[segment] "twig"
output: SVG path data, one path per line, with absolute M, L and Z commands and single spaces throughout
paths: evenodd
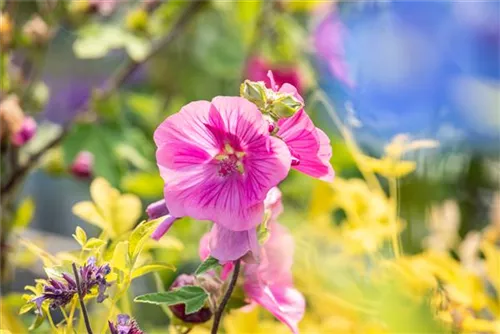
M 72 263 L 72 266 L 75 277 L 75 279 L 77 287 L 79 301 L 85 324 L 88 334 L 93 334 L 87 312 L 83 298 L 82 292 L 81 288 L 79 275 L 75 263 Z
M 235 266 L 233 272 L 230 283 L 226 291 L 222 301 L 217 310 L 214 316 L 214 319 L 211 331 L 211 334 L 217 334 L 221 319 L 224 312 L 225 307 L 229 300 L 235 287 L 239 273 L 241 260 L 239 259 L 234 262 Z
M 108 97 L 130 77 L 140 65 L 146 62 L 173 41 L 188 22 L 191 17 L 207 2 L 204 1 L 193 1 L 184 11 L 167 35 L 154 43 L 150 51 L 141 62 L 135 61 L 129 57 L 128 62 L 108 80 L 101 90 L 97 91 L 97 98 L 103 99 Z M 69 131 L 72 123 L 70 122 L 65 125 L 60 133 L 37 152 L 30 156 L 27 162 L 17 168 L 12 174 L 8 180 L 1 188 L 0 195 L 3 199 L 7 193 L 11 191 L 36 164 L 43 155 L 50 149 L 54 147 L 62 141 Z M 89 107 L 89 103 L 87 100 L 78 110 L 77 114 L 87 111 Z

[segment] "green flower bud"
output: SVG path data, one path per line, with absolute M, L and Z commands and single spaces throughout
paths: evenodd
M 282 95 L 278 93 L 278 98 L 274 100 L 271 104 L 270 108 L 270 112 L 278 119 L 286 117 L 289 117 L 293 115 L 302 108 L 303 108 L 303 104 L 297 99 L 291 95 Z
M 264 82 L 253 82 L 249 80 L 245 80 L 240 87 L 240 96 L 244 98 L 257 105 L 258 108 L 262 110 L 266 107 L 267 97 L 267 89 L 265 86 Z

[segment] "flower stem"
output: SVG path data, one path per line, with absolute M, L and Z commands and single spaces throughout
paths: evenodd
M 75 279 L 77 287 L 78 296 L 81 308 L 87 331 L 88 334 L 93 334 L 88 316 L 88 314 L 84 303 L 82 291 L 81 292 L 80 278 L 75 263 L 73 263 L 72 266 L 75 277 Z
M 241 260 L 239 259 L 234 262 L 235 266 L 233 272 L 230 283 L 220 304 L 214 316 L 214 319 L 211 331 L 211 334 L 217 334 L 221 319 L 224 312 L 225 307 L 229 300 L 235 287 L 239 273 L 240 269 L 240 264 Z

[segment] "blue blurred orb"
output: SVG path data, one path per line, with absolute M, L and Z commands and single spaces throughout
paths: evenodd
M 500 132 L 500 1 L 453 2 L 417 1 L 360 1 L 342 3 L 319 24 L 315 32 L 315 42 L 320 73 L 320 84 L 334 102 L 337 109 L 347 122 L 349 115 L 356 117 L 362 125 L 355 130 L 356 137 L 378 151 L 382 144 L 398 133 L 408 133 L 416 137 L 428 137 L 451 143 L 466 142 L 485 149 L 497 149 Z M 453 129 L 454 136 L 449 137 L 450 131 L 444 135 L 443 129 Z

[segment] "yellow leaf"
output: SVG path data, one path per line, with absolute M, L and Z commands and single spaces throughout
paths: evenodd
M 55 257 L 30 241 L 20 238 L 20 243 L 29 251 L 41 259 L 43 263 L 44 267 L 52 267 L 58 265 L 60 265 L 60 260 Z
M 31 198 L 27 198 L 22 201 L 17 210 L 16 213 L 14 220 L 13 227 L 15 228 L 22 229 L 26 228 L 31 221 L 33 217 L 35 209 L 35 205 L 33 200 Z
M 153 231 L 159 223 L 160 219 L 156 219 L 148 222 L 142 222 L 134 229 L 129 238 L 129 256 L 133 261 L 137 255 L 142 251 L 143 246 L 150 236 Z
M 85 249 L 93 249 L 98 248 L 102 246 L 106 243 L 105 241 L 97 238 L 90 238 L 83 247 Z
M 137 196 L 130 194 L 121 195 L 117 190 L 112 188 L 108 182 L 102 178 L 97 178 L 90 186 L 91 195 L 93 202 L 81 202 L 76 204 L 73 208 L 73 213 L 86 221 L 101 228 L 104 232 L 108 233 L 111 238 L 115 238 L 131 230 L 141 214 L 142 208 L 140 200 Z
M 84 201 L 85 202 L 80 202 L 74 205 L 72 209 L 73 214 L 74 214 L 83 220 L 102 229 L 103 230 L 109 232 L 110 228 L 108 223 L 103 218 L 97 208 L 92 202 Z
M 148 264 L 140 267 L 133 270 L 132 275 L 132 279 L 142 276 L 148 273 L 154 272 L 162 270 L 170 270 L 174 271 L 175 269 L 174 265 L 159 263 L 154 263 L 152 264 Z
M 113 223 L 113 228 L 116 232 L 119 235 L 132 229 L 139 218 L 141 214 L 142 208 L 141 201 L 137 196 L 129 194 L 125 194 L 118 198 L 117 198 L 114 210 Z
M 87 237 L 86 233 L 81 227 L 77 226 L 75 233 L 74 235 L 73 233 L 73 238 L 82 246 L 86 243 L 87 239 Z
M 109 221 L 111 220 L 113 203 L 119 196 L 119 192 L 115 189 L 112 188 L 108 181 L 100 177 L 95 179 L 92 183 L 90 187 L 90 191 L 91 197 L 97 208 L 99 212 L 102 216 L 104 220 Z
M 120 241 L 116 246 L 110 263 L 113 268 L 116 268 L 124 272 L 126 271 L 128 266 L 127 267 L 128 261 L 127 262 L 128 254 L 128 241 Z

